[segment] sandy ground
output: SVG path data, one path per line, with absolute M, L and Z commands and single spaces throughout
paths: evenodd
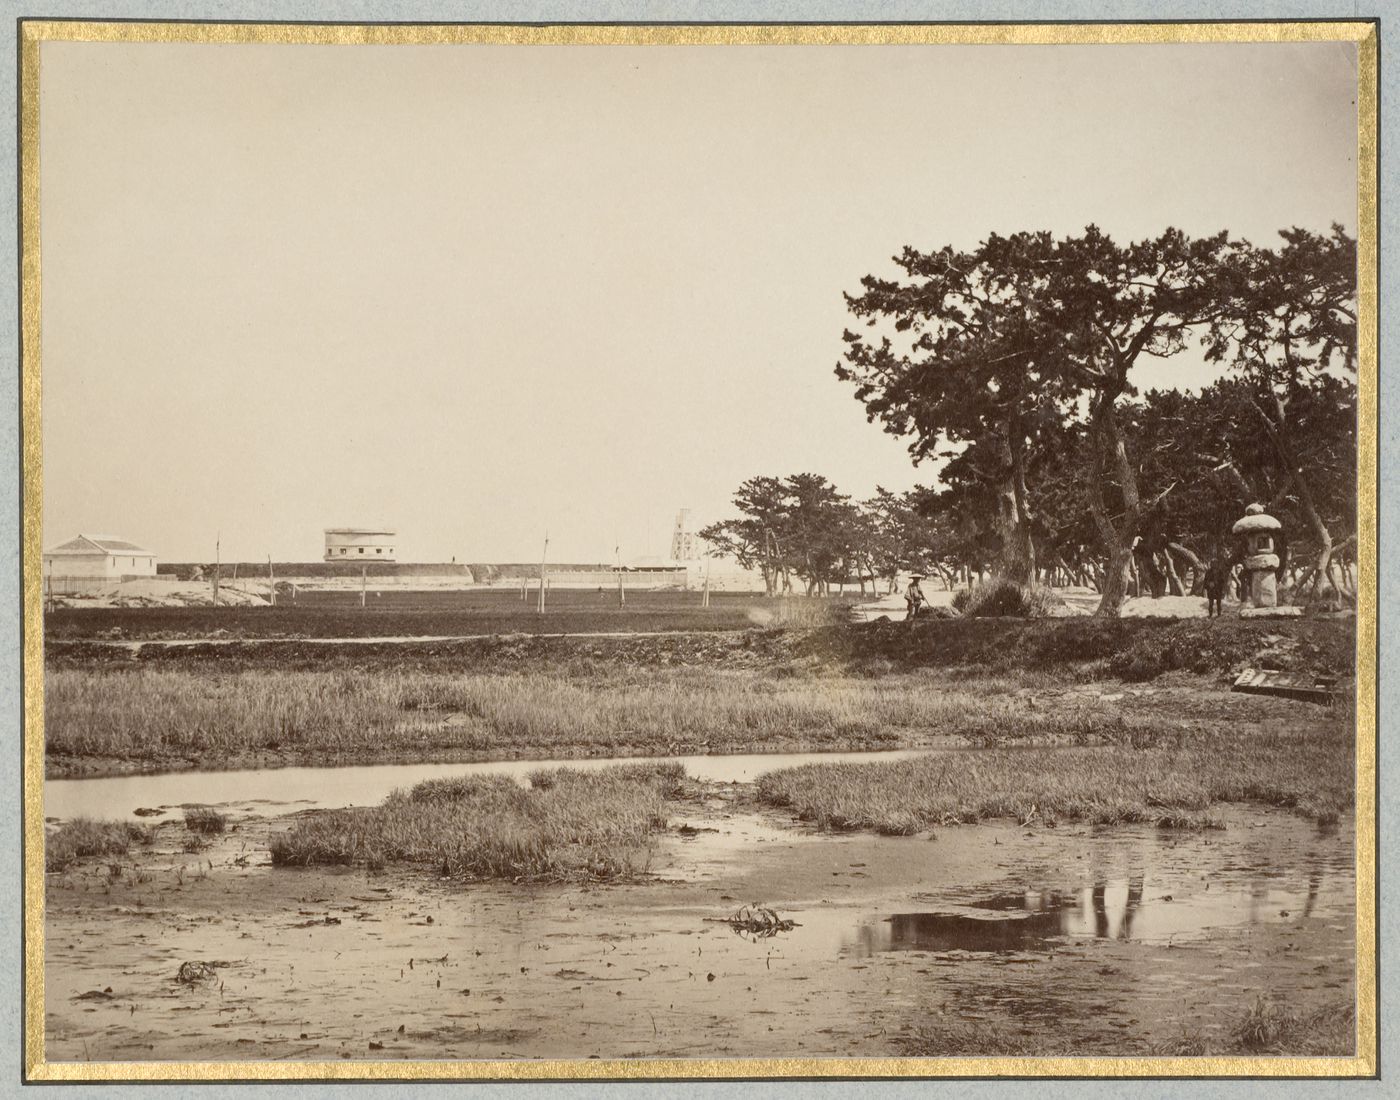
M 1125 600 L 1121 608 L 1121 617 L 1203 618 L 1207 616 L 1207 602 L 1204 597 L 1182 596 L 1164 596 L 1159 598 L 1138 597 Z M 906 608 L 902 592 L 859 605 L 853 610 L 857 621 L 871 621 L 882 616 L 897 620 L 905 618 Z M 1065 602 L 1065 614 L 1090 616 L 1097 608 L 1101 595 L 1090 588 L 1067 587 L 1053 590 Z M 926 600 L 932 607 L 950 607 L 954 592 L 931 587 L 925 589 Z M 1241 605 L 1234 600 L 1226 600 L 1224 614 L 1238 613 Z
M 1186 834 L 1140 829 L 961 827 L 913 838 L 815 834 L 746 802 L 743 786 L 715 785 L 678 811 L 651 853 L 648 878 L 633 885 L 538 886 L 446 883 L 429 870 L 288 870 L 268 866 L 267 833 L 290 826 L 290 817 L 245 819 L 204 853 L 185 854 L 183 824 L 162 825 L 155 848 L 126 858 L 119 878 L 100 862 L 48 877 L 46 928 L 46 1040 L 50 1059 L 384 1059 L 544 1057 L 860 1056 L 899 1053 L 914 1028 L 989 1024 L 1088 1052 L 1132 1054 L 1188 1033 L 1219 1038 L 1263 992 L 1300 1011 L 1352 997 L 1354 906 L 1353 844 L 1349 830 L 1324 832 L 1286 813 L 1229 808 L 1226 831 Z M 772 906 L 799 926 L 769 939 L 738 935 L 718 920 L 751 901 Z M 178 982 L 182 962 L 210 962 L 209 980 Z
M 59 607 L 175 607 L 210 604 L 212 600 L 212 584 L 208 581 L 188 581 L 139 579 L 115 583 L 110 590 L 100 595 L 84 596 L 56 596 L 52 602 Z M 220 606 L 261 606 L 267 604 L 267 582 L 224 582 L 220 585 L 219 602 Z

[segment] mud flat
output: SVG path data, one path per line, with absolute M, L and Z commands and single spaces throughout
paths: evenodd
M 429 870 L 289 869 L 269 866 L 268 836 L 291 826 L 294 816 L 235 815 L 231 830 L 197 853 L 183 824 L 157 825 L 155 845 L 115 861 L 91 860 L 48 878 L 46 922 L 46 1040 L 50 1059 L 341 1059 L 849 1056 L 918 1053 L 930 1034 L 1009 1036 L 1044 1053 L 1234 1052 L 1238 1021 L 1266 998 L 1298 1011 L 1323 1010 L 1353 1001 L 1355 902 L 1354 843 L 1349 825 L 1323 830 L 1286 811 L 1220 806 L 1226 829 L 1184 833 L 1146 827 L 1026 829 L 1008 823 L 958 827 L 910 837 L 815 833 L 751 802 L 747 785 L 712 785 L 675 812 L 640 881 L 609 885 L 466 884 L 444 881 Z M 797 926 L 770 936 L 735 933 L 722 919 L 754 901 L 772 907 Z

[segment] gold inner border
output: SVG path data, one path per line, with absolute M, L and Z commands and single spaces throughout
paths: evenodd
M 1228 22 L 1194 23 L 767 25 L 251 24 L 23 20 L 19 23 L 21 312 L 22 568 L 24 747 L 23 776 L 24 895 L 24 1075 L 30 1081 L 403 1080 L 558 1080 L 786 1077 L 1201 1076 L 1332 1077 L 1374 1076 L 1377 1070 L 1376 899 L 1376 588 L 1378 296 L 1378 40 L 1375 22 Z M 50 1063 L 44 1050 L 43 682 L 41 504 L 42 487 L 39 194 L 39 105 L 41 43 L 50 41 L 140 43 L 372 45 L 1054 45 L 1309 42 L 1353 42 L 1358 48 L 1358 146 L 1359 350 L 1357 704 L 1357 1054 L 1351 1058 L 1277 1057 L 832 1058 L 367 1062 L 236 1062 Z

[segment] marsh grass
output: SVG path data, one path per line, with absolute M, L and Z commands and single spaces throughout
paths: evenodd
M 1064 1038 L 1048 1034 L 1044 1028 L 1014 1028 L 999 1024 L 979 1021 L 951 1020 L 919 1025 L 910 1032 L 894 1039 L 899 1054 L 909 1057 L 972 1057 L 1001 1056 L 1005 1057 L 1066 1056 L 1084 1052 Z
M 1149 823 L 1171 828 L 1205 828 L 1218 823 L 1208 812 L 1217 802 L 1253 802 L 1289 808 L 1324 825 L 1334 823 L 1353 802 L 1354 762 L 1350 727 L 1339 717 L 1317 723 L 1268 733 L 1229 726 L 1183 732 L 1147 747 L 1118 744 L 1089 747 L 1038 748 L 938 754 L 897 762 L 807 765 L 766 773 L 757 782 L 759 801 L 792 810 L 799 818 L 829 829 L 865 829 L 906 835 L 937 826 L 1009 817 L 1025 824 L 1079 821 L 1102 825 Z
M 955 683 L 918 673 L 880 677 L 809 673 L 787 679 L 758 672 L 697 668 L 660 670 L 594 669 L 582 676 L 546 671 L 462 674 L 391 668 L 376 672 L 318 671 L 61 668 L 46 675 L 46 733 L 49 758 L 104 758 L 156 764 L 193 759 L 207 767 L 265 752 L 290 760 L 391 759 L 403 753 L 464 752 L 486 756 L 498 751 L 544 756 L 888 748 L 956 734 L 981 743 L 1038 737 L 1096 742 L 1159 723 L 1153 714 L 1124 719 L 1115 709 L 1088 697 L 1035 708 L 1007 691 L 983 692 L 977 682 Z
M 1296 1011 L 1260 995 L 1251 1007 L 1234 1025 L 1231 1034 L 1235 1047 L 1242 1052 L 1254 1054 L 1319 1055 L 1348 1055 L 1355 1052 L 1355 1004 L 1349 1000 L 1309 1011 Z
M 1230 1022 L 1225 1034 L 1206 1033 L 1199 1026 L 1183 1023 L 1177 1035 L 1151 1044 L 1149 1053 L 1160 1056 L 1255 1055 L 1260 1054 L 1301 1057 L 1314 1056 L 1350 1057 L 1356 1050 L 1356 1027 L 1355 1004 L 1348 999 L 1306 1010 L 1291 1009 L 1260 995 L 1246 1011 Z
M 1208 1032 L 1195 1023 L 1182 1025 L 1177 1035 L 1147 1044 L 1146 1054 L 1165 1057 L 1231 1056 L 1262 1054 L 1300 1057 L 1315 1056 L 1349 1056 L 1355 1052 L 1355 1005 L 1347 1000 L 1309 1010 L 1295 1011 L 1261 996 L 1220 1033 Z M 1070 1056 L 1094 1053 L 1099 1045 L 1037 1028 L 1015 1028 L 989 1021 L 946 1020 L 919 1024 L 895 1040 L 899 1054 L 914 1057 L 1005 1056 L 1018 1057 Z M 1114 1053 L 1127 1053 L 1119 1046 Z
M 126 855 L 133 843 L 148 847 L 153 841 L 153 832 L 148 828 L 131 823 L 93 820 L 86 818 L 73 818 L 45 837 L 45 869 L 50 872 L 63 871 L 81 859 L 100 856 Z
M 201 807 L 188 808 L 184 814 L 184 821 L 187 828 L 195 833 L 206 835 L 219 834 L 225 831 L 227 824 L 226 816 L 210 807 Z
M 273 865 L 358 864 L 374 869 L 396 862 L 432 867 L 445 877 L 473 880 L 492 879 L 551 881 L 626 878 L 644 866 L 651 835 L 667 827 L 666 798 L 679 792 L 685 773 L 679 764 L 661 763 L 582 771 L 559 769 L 535 772 L 527 789 L 505 775 L 469 776 L 427 781 L 392 794 L 378 807 L 334 811 L 311 816 L 271 839 Z

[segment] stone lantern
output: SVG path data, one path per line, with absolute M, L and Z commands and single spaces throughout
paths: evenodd
M 1246 554 L 1242 566 L 1248 578 L 1248 597 L 1251 606 L 1242 610 L 1241 614 L 1246 616 L 1297 610 L 1293 609 L 1277 609 L 1276 571 L 1280 562 L 1275 547 L 1275 533 L 1283 528 L 1279 520 L 1265 513 L 1262 505 L 1255 503 L 1247 507 L 1245 516 L 1233 525 L 1232 534 L 1246 538 Z

